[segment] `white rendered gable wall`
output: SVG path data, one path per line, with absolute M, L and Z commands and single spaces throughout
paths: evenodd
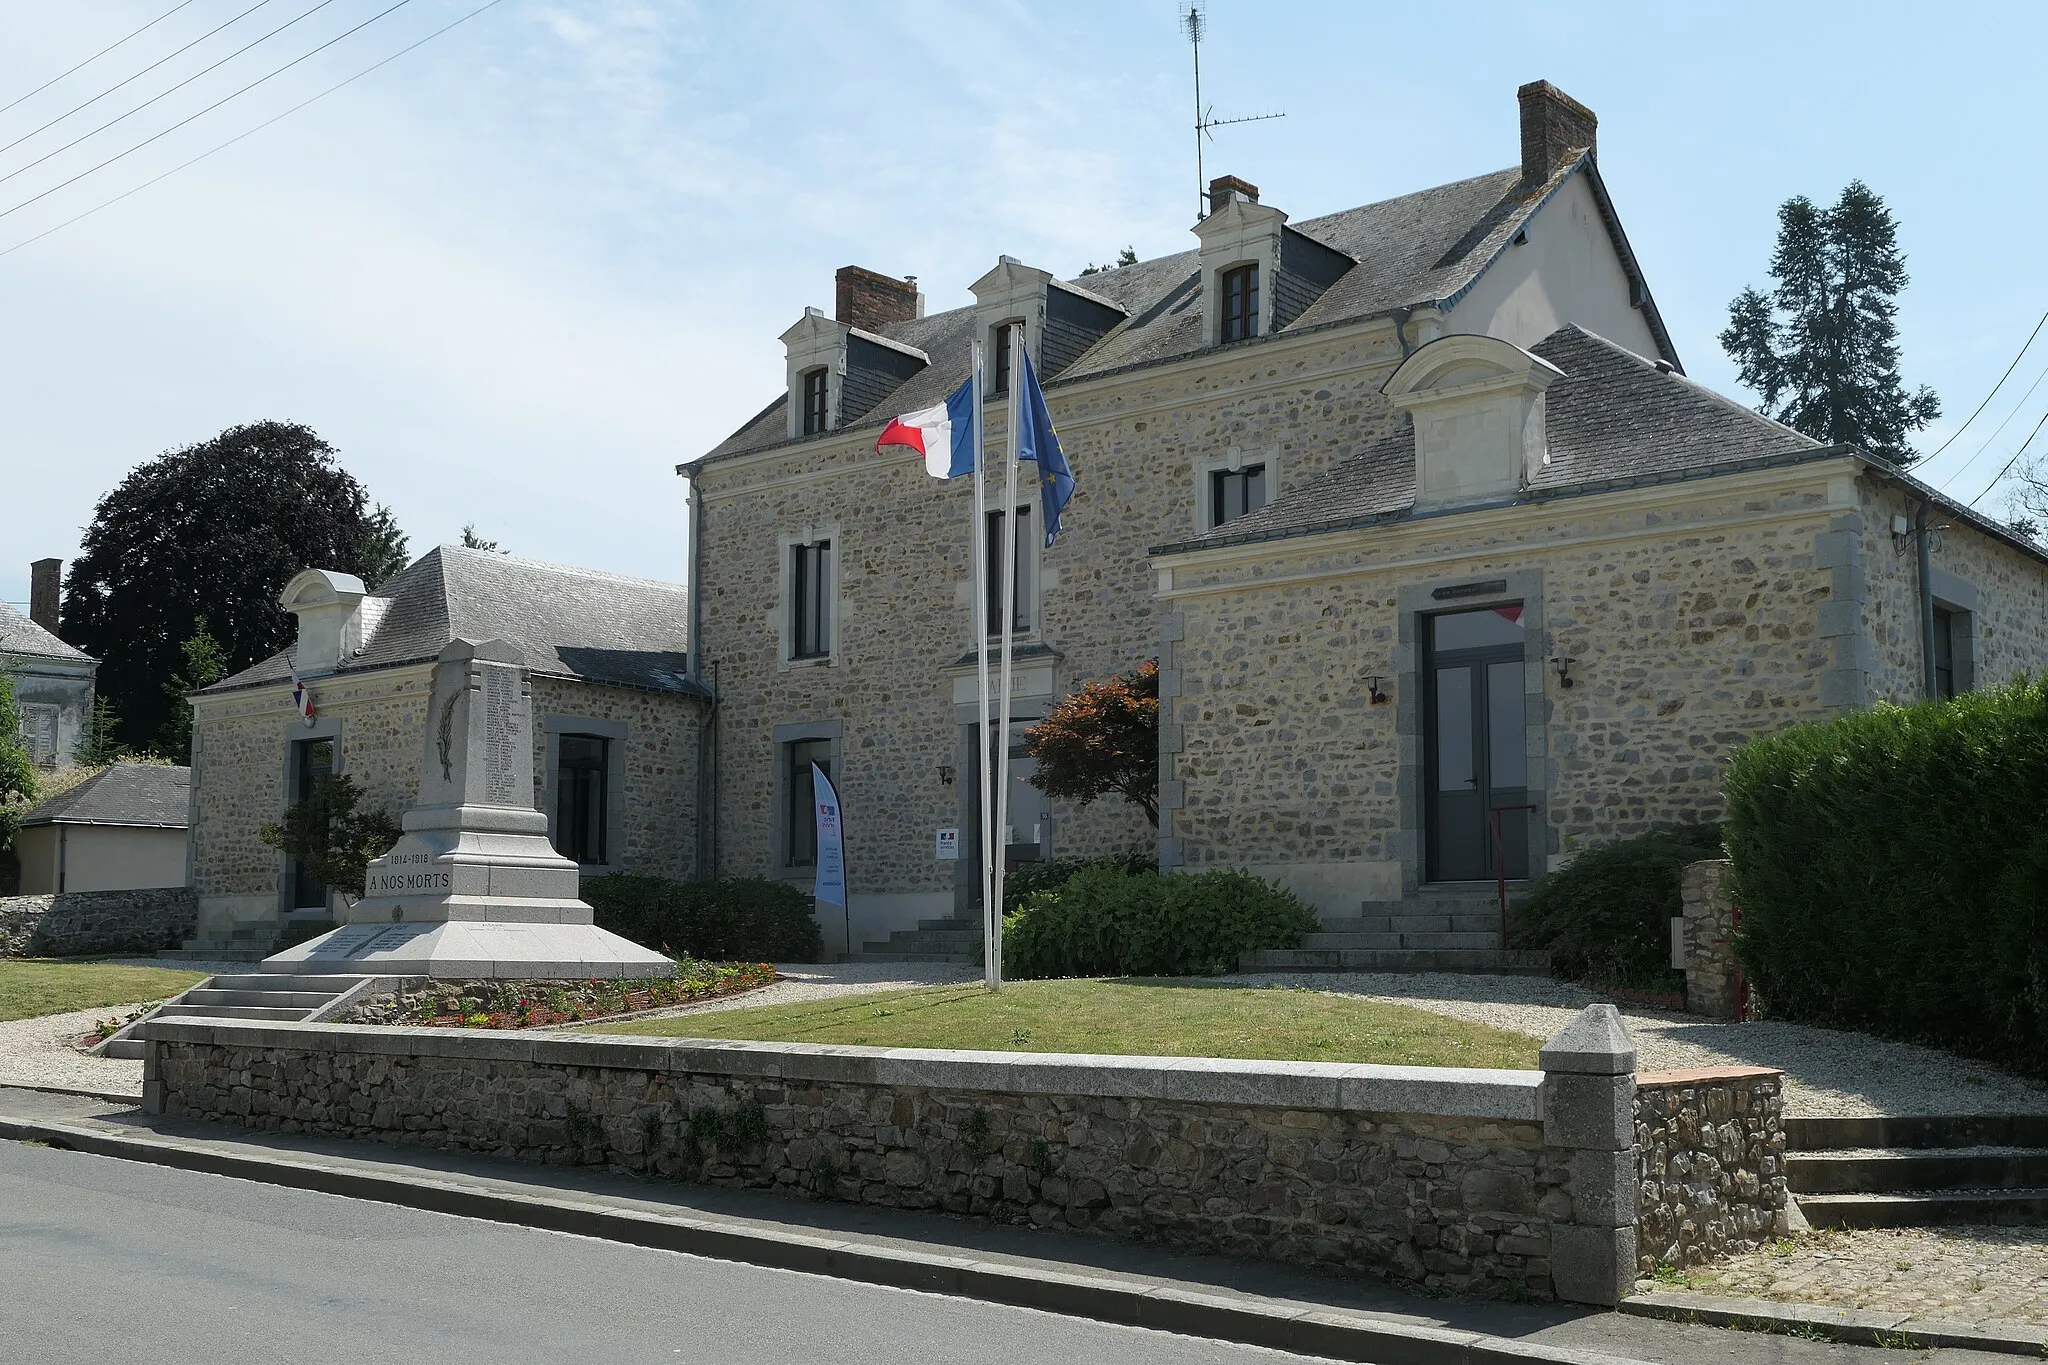
M 1641 355 L 1655 359 L 1661 352 L 1641 310 L 1630 304 L 1630 284 L 1585 174 L 1572 175 L 1526 225 L 1527 243 L 1508 247 L 1452 311 L 1448 331 L 1490 335 L 1527 349 L 1569 322 Z

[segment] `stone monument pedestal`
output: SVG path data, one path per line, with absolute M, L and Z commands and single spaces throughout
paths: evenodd
M 443 650 L 436 665 L 416 804 L 402 816 L 403 836 L 389 852 L 369 864 L 364 897 L 341 913 L 337 930 L 264 959 L 263 972 L 458 978 L 638 978 L 674 974 L 672 960 L 595 926 L 591 908 L 579 899 L 578 866 L 555 851 L 547 836 L 547 817 L 534 807 L 532 716 L 527 680 L 517 650 L 500 640 L 479 644 L 457 639 Z

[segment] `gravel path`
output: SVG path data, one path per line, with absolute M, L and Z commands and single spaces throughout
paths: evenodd
M 80 1053 L 70 1045 L 77 1036 L 91 1031 L 101 1019 L 124 1018 L 141 1004 L 102 1006 L 82 1011 L 0 1023 L 0 1083 L 59 1088 L 139 1097 L 142 1089 L 142 1061 L 98 1058 Z
M 1726 1023 L 1625 1004 L 1620 1007 L 1644 1070 L 1738 1064 L 1775 1067 L 1786 1072 L 1786 1113 L 1796 1116 L 1920 1115 L 2048 1112 L 2048 1090 L 1991 1066 L 1930 1049 L 1849 1033 L 1784 1022 Z M 1426 974 L 1266 974 L 1225 977 L 1245 984 L 1290 986 L 1395 1003 L 1547 1039 L 1559 1031 L 1580 1008 L 1604 998 L 1574 985 L 1544 978 Z

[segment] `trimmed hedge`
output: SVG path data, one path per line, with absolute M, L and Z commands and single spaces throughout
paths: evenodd
M 1318 924 L 1314 912 L 1289 893 L 1239 871 L 1163 875 L 1153 870 L 1131 870 L 1107 859 L 1078 869 L 1057 890 L 1034 893 L 1022 909 L 1004 919 L 1005 974 L 1019 979 L 1086 976 L 1164 976 L 1215 975 L 1237 970 L 1240 953 L 1261 949 L 1293 947 Z
M 788 884 L 755 877 L 684 883 L 649 875 L 616 874 L 584 880 L 581 895 L 593 908 L 597 925 L 646 948 L 713 961 L 816 962 L 822 954 L 821 935 L 808 898 Z
M 1727 840 L 1742 919 L 1735 948 L 1768 1015 L 1887 1035 L 1991 1059 L 2033 1076 L 2048 1073 L 2048 682 L 2022 682 L 2003 689 L 1905 708 L 1885 706 L 1754 740 L 1734 753 L 1727 774 Z
M 1156 869 L 1156 856 L 1150 852 L 1135 851 L 1125 854 L 1110 854 L 1019 863 L 1006 873 L 1004 883 L 1005 916 L 1019 910 L 1034 894 L 1058 890 L 1081 870 L 1094 867 L 1109 867 L 1131 873 L 1140 873 Z
M 1658 831 L 1581 853 L 1567 866 L 1548 875 L 1533 894 L 1514 910 L 1509 923 L 1512 946 L 1549 951 L 1554 971 L 1568 979 L 1629 988 L 1670 989 L 1672 982 L 1669 921 L 1681 913 L 1680 880 L 1686 864 L 1722 856 L 1722 836 L 1718 825 L 1689 825 Z

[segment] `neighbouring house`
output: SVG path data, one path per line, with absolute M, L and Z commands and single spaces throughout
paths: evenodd
M 1759 733 L 1883 701 L 1909 703 L 1998 683 L 2048 667 L 2048 551 L 1855 448 L 1825 446 L 1686 379 L 1670 365 L 1570 325 L 1525 348 L 1491 336 L 1449 336 L 1417 349 L 1383 383 L 1401 425 L 1271 505 L 1222 527 L 1154 547 L 1160 626 L 1162 862 L 1193 867 L 1244 867 L 1292 886 L 1338 918 L 1434 886 L 1540 875 L 1584 848 L 1667 824 L 1721 817 L 1723 765 L 1730 748 Z
M 349 775 L 368 798 L 398 815 L 413 801 L 427 741 L 429 689 L 436 657 L 452 640 L 506 641 L 519 650 L 533 703 L 535 788 L 556 848 L 590 875 L 629 870 L 686 879 L 698 869 L 695 816 L 702 689 L 688 676 L 686 591 L 679 586 L 444 545 L 427 553 L 373 593 L 348 574 L 307 568 L 284 587 L 279 604 L 299 619 L 296 645 L 194 694 L 192 865 L 201 939 L 256 938 L 292 919 L 325 920 L 331 913 L 330 890 L 260 839 L 260 830 L 327 775 Z M 294 676 L 305 686 L 310 714 L 294 699 Z
M 186 886 L 191 769 L 165 763 L 116 763 L 28 811 L 13 843 L 20 866 L 21 895 L 179 887 Z
M 844 800 L 850 909 L 824 917 L 828 945 L 843 951 L 975 905 L 978 811 L 971 517 L 1003 526 L 1002 493 L 974 509 L 968 480 L 930 480 L 915 454 L 874 444 L 887 418 L 939 402 L 970 373 L 970 343 L 988 346 L 990 398 L 1007 394 L 1009 326 L 1021 325 L 1078 484 L 1057 544 L 1044 549 L 1035 497 L 1020 506 L 1017 705 L 1006 856 L 1013 861 L 1144 848 L 1177 866 L 1185 840 L 1173 823 L 1156 832 L 1135 809 L 1105 801 L 1081 813 L 1029 787 L 1021 729 L 1082 682 L 1124 671 L 1160 652 L 1163 625 L 1180 614 L 1159 601 L 1150 550 L 1240 523 L 1406 431 L 1409 412 L 1383 390 L 1403 363 L 1443 336 L 1485 337 L 1526 350 L 1570 325 L 1676 372 L 1679 362 L 1598 169 L 1593 113 L 1543 81 L 1521 88 L 1519 164 L 1393 199 L 1296 221 L 1238 177 L 1218 177 L 1191 250 L 1067 281 L 1006 256 L 973 284 L 974 305 L 927 316 L 916 283 L 853 267 L 839 271 L 834 314 L 809 309 L 786 333 L 781 392 L 735 434 L 688 464 L 697 675 L 718 688 L 704 807 L 711 869 L 810 881 L 810 764 L 828 771 Z M 1337 691 L 1385 664 L 1364 642 L 1315 728 L 1341 734 L 1354 718 Z M 1347 792 L 1325 792 L 1304 767 L 1295 790 L 1336 804 L 1311 821 L 1346 821 Z M 991 401 L 984 438 L 992 452 L 1004 448 L 1004 405 Z M 1351 624 L 1332 616 L 1312 628 L 1350 636 Z M 946 860 L 943 829 L 959 830 L 957 860 Z
M 97 660 L 57 638 L 61 560 L 47 558 L 31 565 L 31 608 L 28 617 L 0 602 L 0 670 L 10 674 L 24 742 L 38 766 L 52 769 L 68 768 L 78 744 L 89 727 L 93 711 Z

